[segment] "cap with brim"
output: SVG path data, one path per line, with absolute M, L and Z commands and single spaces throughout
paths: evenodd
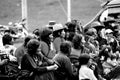
M 114 32 L 110 29 L 107 29 L 105 32 L 105 34 L 111 33 Z

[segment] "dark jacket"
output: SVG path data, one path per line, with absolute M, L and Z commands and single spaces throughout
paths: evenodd
M 54 80 L 54 78 L 52 74 L 53 73 L 49 71 L 48 72 L 46 67 L 48 64 L 45 60 L 43 56 L 40 54 L 37 55 L 33 57 L 28 54 L 25 54 L 22 59 L 21 65 L 21 69 L 23 70 L 27 70 L 31 72 L 33 72 L 33 74 L 31 78 L 29 79 L 34 80 Z
M 65 55 L 61 53 L 58 53 L 58 55 L 57 53 L 53 59 L 59 64 L 59 66 L 58 70 L 57 70 L 55 75 L 56 79 L 57 80 L 74 80 L 72 79 L 73 75 L 73 70 L 71 62 L 69 58 Z

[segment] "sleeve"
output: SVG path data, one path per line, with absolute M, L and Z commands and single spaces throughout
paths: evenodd
M 41 51 L 43 55 L 47 57 L 49 52 L 49 46 L 44 42 L 42 42 L 41 45 Z
M 22 48 L 17 48 L 15 52 L 15 57 L 16 57 L 19 64 L 20 66 L 22 57 L 24 54 L 23 50 L 20 49 Z
M 91 79 L 89 80 L 97 80 L 97 78 L 95 76 L 93 71 L 91 69 L 90 72 L 90 77 Z
M 69 58 L 68 58 L 66 59 L 65 60 L 65 67 L 67 74 L 70 79 L 73 77 L 73 70 L 71 62 Z
M 46 65 L 50 65 L 54 64 L 54 61 L 50 59 L 45 56 L 40 52 L 37 54 L 41 57 L 42 61 L 46 63 Z

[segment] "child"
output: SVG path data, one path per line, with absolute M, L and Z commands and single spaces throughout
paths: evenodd
M 80 64 L 79 75 L 79 80 L 87 80 L 85 79 L 92 80 L 97 80 L 97 79 L 94 74 L 93 70 L 88 67 L 88 65 L 90 61 L 88 60 L 90 60 L 90 56 L 87 54 L 82 54 L 79 59 Z

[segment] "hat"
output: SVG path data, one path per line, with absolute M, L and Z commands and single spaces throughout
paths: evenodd
M 96 28 L 97 30 L 101 29 L 105 27 L 104 25 L 97 21 L 96 21 L 92 23 L 91 26 L 92 28 Z
M 58 31 L 56 30 L 64 29 L 63 25 L 59 23 L 60 24 L 57 24 L 53 25 L 53 31 Z
M 114 32 L 110 29 L 106 29 L 108 30 L 105 30 L 105 34 Z
M 97 32 L 98 31 L 94 28 L 92 28 L 88 29 L 88 31 L 86 33 L 86 34 L 91 36 L 96 34 Z
M 56 23 L 56 21 L 49 21 L 49 25 L 55 25 Z

